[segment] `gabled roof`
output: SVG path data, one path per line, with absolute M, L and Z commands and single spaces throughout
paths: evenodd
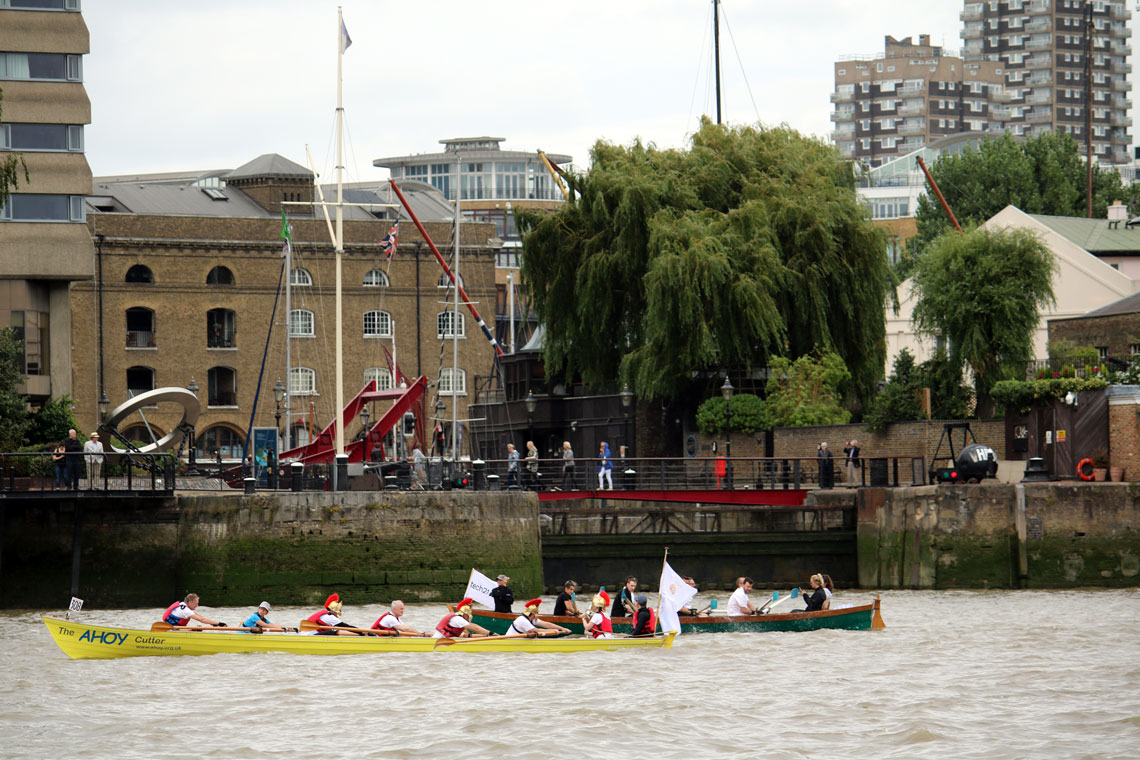
M 1078 246 L 1095 255 L 1104 255 L 1112 253 L 1140 254 L 1140 228 L 1129 228 L 1122 224 L 1116 227 L 1109 227 L 1108 219 L 1097 219 L 1029 214 L 1029 216 Z
M 1084 317 L 1100 317 L 1125 314 L 1130 314 L 1140 312 L 1140 292 L 1126 297 L 1095 310 L 1085 314 Z
M 266 177 L 310 180 L 313 173 L 304 167 L 278 154 L 272 153 L 262 155 L 233 170 L 224 176 L 227 181 L 259 177 Z

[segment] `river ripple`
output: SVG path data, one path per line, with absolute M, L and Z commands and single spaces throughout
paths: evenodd
M 1114 592 L 883 592 L 884 631 L 681 636 L 672 650 L 554 654 L 401 653 L 329 658 L 275 654 L 71 662 L 56 648 L 36 613 L 0 613 L 1 758 L 142 758 L 181 755 L 215 758 L 250 757 L 423 758 L 486 757 L 539 758 L 570 754 L 632 758 L 1136 758 L 1140 753 L 1140 591 Z M 89 611 L 79 615 L 83 622 L 148 628 L 156 610 Z M 437 605 L 409 605 L 407 621 L 421 628 L 432 628 L 444 611 Z M 370 626 L 381 607 L 345 607 L 345 619 Z M 237 623 L 249 610 L 202 607 L 206 614 Z M 273 620 L 293 625 L 310 610 L 275 609 Z M 860 602 L 869 595 L 842 591 L 838 601 Z

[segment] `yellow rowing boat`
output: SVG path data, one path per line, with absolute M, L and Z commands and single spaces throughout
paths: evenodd
M 280 652 L 294 654 L 336 655 L 387 652 L 453 651 L 479 651 L 568 652 L 625 649 L 632 647 L 671 647 L 674 636 L 606 639 L 498 637 L 451 639 L 404 637 L 327 636 L 290 633 L 270 633 L 260 634 L 202 629 L 162 632 L 106 627 L 44 617 L 44 621 L 54 641 L 65 654 L 73 659 L 108 659 L 142 656 L 169 656 L 256 652 Z

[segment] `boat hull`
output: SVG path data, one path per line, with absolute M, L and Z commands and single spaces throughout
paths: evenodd
M 884 627 L 879 613 L 880 601 L 876 598 L 874 602 L 864 605 L 814 612 L 773 613 L 754 616 L 731 616 L 680 617 L 681 633 L 760 632 L 799 632 L 826 629 L 851 630 L 866 630 L 875 627 Z M 500 634 L 507 630 L 517 614 L 499 613 L 483 610 L 475 610 L 473 620 L 493 633 Z M 540 615 L 540 619 L 566 627 L 575 635 L 584 632 L 581 618 Z M 612 626 L 615 633 L 632 633 L 632 618 L 612 618 Z
M 340 655 L 388 652 L 455 651 L 482 652 L 506 651 L 543 652 L 567 652 L 620 649 L 638 647 L 671 647 L 673 636 L 648 639 L 617 639 L 605 640 L 560 638 L 556 639 L 501 638 L 443 639 L 408 637 L 323 636 L 299 634 L 256 634 L 201 631 L 155 632 L 90 625 L 45 617 L 44 622 L 57 646 L 71 659 L 110 659 L 144 656 L 193 656 L 227 653 L 268 652 L 315 655 Z

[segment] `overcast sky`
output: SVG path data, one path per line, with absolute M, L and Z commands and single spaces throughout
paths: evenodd
M 381 180 L 387 173 L 370 165 L 373 158 L 439 151 L 438 139 L 484 135 L 507 138 L 503 148 L 568 153 L 583 167 L 596 139 L 625 144 L 637 138 L 663 146 L 683 146 L 702 113 L 714 114 L 710 0 L 483 0 L 420 0 L 413 2 L 342 0 L 345 22 L 353 42 L 344 58 L 344 101 L 346 112 L 346 167 L 349 180 Z M 82 4 L 92 43 L 84 74 L 93 112 L 86 143 L 88 161 L 97 175 L 235 167 L 263 153 L 278 153 L 306 165 L 305 145 L 310 144 L 319 170 L 329 178 L 335 162 L 336 3 L 323 0 L 199 0 L 175 3 L 150 0 L 88 0 Z M 935 43 L 959 50 L 961 0 L 722 0 L 721 53 L 725 120 L 734 123 L 782 123 L 825 139 L 831 128 L 833 62 L 840 56 L 882 53 L 884 34 L 901 38 L 929 32 Z

